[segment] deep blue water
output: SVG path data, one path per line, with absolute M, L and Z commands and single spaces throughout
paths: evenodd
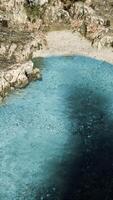
M 34 62 L 42 68 L 43 80 L 31 83 L 27 88 L 17 92 L 9 97 L 4 104 L 0 108 L 0 200 L 102 200 L 113 200 L 113 110 L 113 66 L 105 62 L 99 61 L 85 57 L 78 56 L 72 57 L 52 57 L 41 59 Z

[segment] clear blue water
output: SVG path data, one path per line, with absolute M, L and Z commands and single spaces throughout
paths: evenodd
M 41 59 L 34 62 L 42 68 L 43 80 L 31 83 L 27 88 L 22 90 L 11 96 L 6 100 L 5 104 L 0 107 L 0 200 L 83 200 L 87 199 L 94 200 L 113 200 L 113 195 L 112 191 L 113 185 L 113 66 L 105 62 L 99 61 L 85 57 L 78 56 L 72 57 L 52 57 Z

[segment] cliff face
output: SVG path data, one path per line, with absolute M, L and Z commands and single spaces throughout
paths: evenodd
M 99 0 L 101 1 L 95 0 L 85 0 L 81 1 L 73 0 L 54 0 L 52 1 L 50 0 L 39 9 L 40 13 L 40 17 L 45 25 L 50 27 L 55 24 L 58 23 L 62 25 L 63 24 L 67 24 L 73 31 L 77 31 L 79 32 L 85 37 L 90 40 L 92 45 L 98 48 L 107 47 L 112 47 L 113 45 L 113 22 L 112 18 L 113 10 L 113 4 L 111 0 L 105 1 Z M 37 6 L 34 0 L 34 6 L 31 5 L 31 12 L 36 9 Z
M 78 31 L 84 36 L 91 41 L 92 45 L 98 47 L 99 49 L 103 47 L 113 47 L 113 29 L 112 20 L 109 16 L 110 10 L 112 13 L 112 9 L 113 10 L 111 5 L 110 0 L 106 2 L 107 1 L 102 1 L 94 0 L 96 1 L 90 0 L 92 1 L 87 1 L 84 3 L 75 3 L 74 6 L 71 7 L 69 11 L 71 16 L 72 16 L 72 26 L 74 31 Z
M 41 30 L 40 31 L 41 23 L 41 22 L 38 18 L 35 24 L 35 25 L 28 21 L 26 11 L 24 6 L 25 2 L 24 0 L 0 0 L 0 101 L 3 100 L 6 95 L 11 91 L 16 88 L 26 87 L 25 86 L 32 80 L 41 78 L 40 77 L 40 73 L 38 69 L 34 69 L 33 64 L 31 60 L 34 52 L 40 50 L 45 44 L 45 37 Z
M 91 5 L 94 10 L 95 10 L 97 14 L 108 19 L 109 21 L 110 19 L 110 24 L 113 29 L 113 1 L 111 0 L 104 1 L 106 0 L 102 1 L 104 0 L 92 0 L 92 5 Z
M 10 23 L 25 23 L 27 18 L 25 10 L 23 4 L 24 4 L 24 0 L 1 0 L 0 3 L 1 17 L 2 17 L 9 20 Z
M 0 57 L 4 57 L 5 59 L 3 60 L 9 60 L 13 62 L 22 62 L 32 58 L 32 55 L 35 50 L 38 50 L 43 47 L 45 38 L 43 33 L 42 33 L 40 29 L 41 25 L 41 21 L 37 19 L 37 21 L 35 25 L 30 22 L 27 20 L 27 16 L 24 5 L 25 1 L 23 0 L 3 0 L 1 1 L 0 2 Z

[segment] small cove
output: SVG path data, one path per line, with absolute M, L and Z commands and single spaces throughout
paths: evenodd
M 107 200 L 111 200 L 113 196 L 112 192 L 113 182 L 113 68 L 112 64 L 81 56 L 49 57 L 34 61 L 42 67 L 43 80 L 31 83 L 27 88 L 20 91 L 18 95 L 11 95 L 3 106 L 0 107 L 0 183 L 0 200 L 72 200 L 76 199 L 79 200 L 88 199 L 95 200 L 100 199 Z

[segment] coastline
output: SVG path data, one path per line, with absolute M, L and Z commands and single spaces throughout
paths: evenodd
M 39 58 L 54 56 L 72 56 L 76 55 L 85 56 L 93 58 L 107 62 L 111 64 L 113 64 L 113 49 L 111 48 L 106 48 L 98 49 L 91 46 L 91 42 L 87 40 L 87 39 L 80 35 L 80 33 L 76 32 L 73 33 L 71 30 L 62 30 L 58 31 L 51 31 L 47 33 L 47 48 L 46 45 L 43 49 L 39 50 L 36 50 L 33 54 L 32 58 L 36 58 L 41 57 Z M 40 79 L 41 77 L 40 71 L 37 65 L 36 69 L 32 61 L 25 61 L 24 63 L 16 64 L 14 64 L 9 67 L 0 70 L 1 73 L 0 78 L 0 102 L 3 102 L 4 98 L 13 90 L 20 88 L 20 89 L 25 87 L 33 80 Z
M 113 48 L 106 48 L 98 49 L 94 47 L 91 46 L 91 42 L 82 36 L 77 32 L 72 33 L 72 31 L 68 30 L 65 30 L 61 31 L 52 31 L 47 33 L 47 41 L 48 47 L 42 50 L 34 52 L 33 55 L 33 57 L 39 57 L 58 56 L 62 56 L 75 55 L 79 55 L 86 56 L 100 60 L 102 60 L 110 63 L 113 64 Z
M 36 80 L 41 78 L 40 70 L 38 68 L 34 68 L 33 62 L 31 61 L 27 61 L 25 62 L 20 64 L 16 64 L 12 65 L 8 68 L 0 70 L 0 103 L 2 103 L 5 97 L 13 90 L 20 89 L 26 87 L 31 81 Z

